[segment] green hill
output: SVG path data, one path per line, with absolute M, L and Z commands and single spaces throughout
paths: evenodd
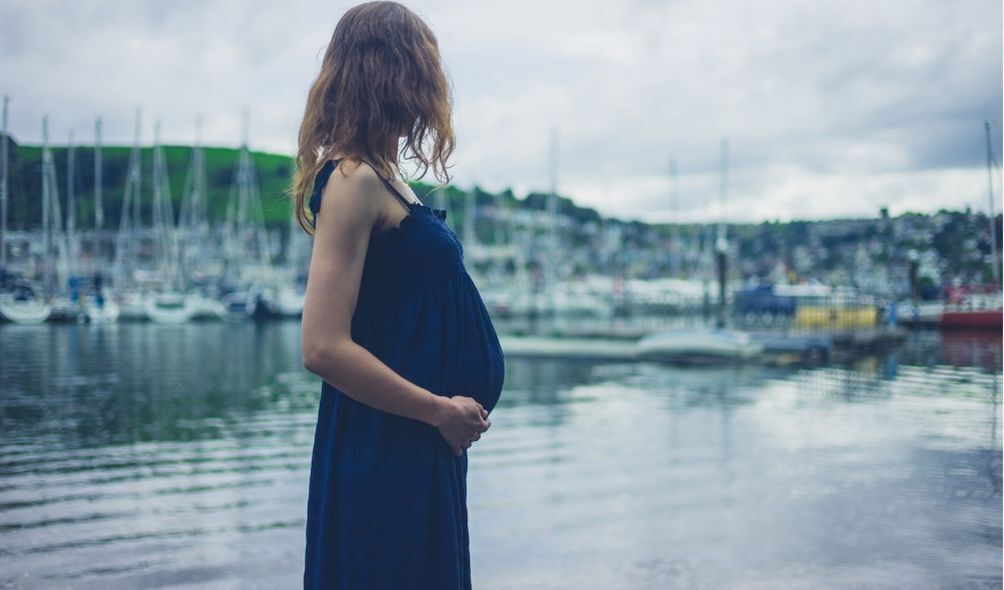
M 11 229 L 38 226 L 41 218 L 41 187 L 42 147 L 33 145 L 11 145 L 9 213 Z M 271 224 L 287 221 L 291 209 L 284 193 L 294 164 L 289 156 L 253 151 L 253 158 L 258 171 L 261 197 L 266 220 Z M 204 151 L 209 195 L 208 203 L 211 220 L 223 219 L 240 150 L 232 148 L 206 147 Z M 118 227 L 131 148 L 127 146 L 103 146 L 102 151 L 103 166 L 102 181 L 106 227 Z M 94 147 L 75 147 L 76 168 L 73 181 L 78 204 L 78 225 L 90 228 L 94 218 Z M 192 150 L 190 146 L 163 146 L 169 174 L 170 191 L 175 213 L 179 210 Z M 142 184 L 141 213 L 144 219 L 150 218 L 153 147 L 142 147 L 141 151 Z M 65 204 L 67 187 L 67 147 L 51 147 L 55 162 L 61 202 Z
M 17 145 L 11 140 L 9 220 L 12 230 L 38 227 L 41 217 L 41 170 L 42 148 L 38 145 Z M 287 224 L 292 206 L 284 194 L 294 167 L 293 159 L 288 155 L 260 152 L 251 152 L 258 174 L 260 193 L 266 222 L 274 226 Z M 223 220 L 239 154 L 239 148 L 204 147 L 211 222 Z M 102 146 L 103 170 L 102 183 L 106 229 L 118 228 L 131 146 Z M 540 210 L 546 209 L 546 193 L 532 193 L 519 200 L 508 190 L 497 195 L 475 188 L 468 192 L 450 185 L 442 189 L 450 215 L 450 224 L 459 230 L 463 227 L 465 205 L 470 195 L 481 205 L 497 204 L 500 200 L 507 207 Z M 76 167 L 73 181 L 77 198 L 78 227 L 87 228 L 92 226 L 94 218 L 94 148 L 82 145 L 75 148 Z M 175 213 L 179 211 L 192 151 L 190 146 L 163 146 L 168 168 L 170 191 Z M 141 147 L 142 177 L 141 215 L 143 219 L 151 219 L 153 147 Z M 52 146 L 61 200 L 65 208 L 67 184 L 67 146 Z M 594 209 L 576 206 L 569 198 L 559 197 L 558 210 L 582 223 L 601 219 Z M 430 204 L 438 202 L 431 194 L 436 185 L 424 182 L 412 182 L 411 186 L 420 199 Z

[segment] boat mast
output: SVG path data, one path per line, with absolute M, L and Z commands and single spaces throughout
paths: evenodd
M 66 180 L 67 200 L 67 216 L 66 227 L 67 237 L 70 248 L 68 254 L 71 266 L 70 268 L 71 274 L 75 274 L 76 268 L 78 250 L 76 240 L 76 197 L 74 187 L 75 167 L 75 155 L 73 131 L 69 130 L 69 135 L 67 151 L 67 176 Z
M 178 230 L 184 239 L 183 244 L 179 244 L 179 263 L 182 277 L 191 277 L 200 269 L 205 266 L 205 260 L 214 258 L 214 254 L 209 251 L 209 244 L 207 220 L 205 167 L 201 143 L 201 135 L 202 119 L 199 115 L 195 120 L 195 141 L 192 148 L 178 220 Z
M 268 226 L 265 222 L 265 211 L 261 203 L 261 193 L 258 175 L 258 168 L 251 153 L 250 139 L 250 114 L 246 108 L 244 114 L 244 158 L 247 166 L 248 196 L 250 200 L 249 206 L 253 208 L 248 210 L 252 221 L 257 217 L 258 222 L 254 224 L 255 232 L 258 243 L 258 250 L 262 268 L 270 281 L 273 277 L 274 270 L 272 266 L 272 245 L 268 230 Z
M 118 233 L 116 237 L 115 258 L 116 282 L 119 289 L 133 286 L 138 265 L 138 256 L 137 252 L 141 179 L 141 157 L 139 145 L 141 126 L 141 109 L 137 107 L 135 117 L 134 141 L 130 153 L 126 186 L 122 202 Z
M 204 156 L 201 143 L 202 129 L 202 115 L 196 117 L 195 126 L 195 145 L 192 153 L 194 173 L 193 186 L 194 192 L 192 202 L 192 229 L 197 231 L 208 228 L 207 193 L 207 185 L 206 181 Z
M 557 280 L 557 257 L 559 245 L 558 240 L 558 219 L 557 206 L 559 141 L 557 128 L 552 128 L 551 132 L 549 166 L 550 190 L 547 201 L 547 210 L 549 223 L 548 252 L 546 267 L 547 271 L 545 289 L 548 295 L 548 311 L 555 311 L 555 284 Z
M 5 268 L 7 261 L 7 252 L 6 243 L 8 218 L 7 220 L 8 206 L 8 113 L 9 96 L 5 94 L 3 98 L 2 119 L 2 131 L 3 135 L 2 144 L 0 144 L 0 160 L 2 160 L 2 172 L 2 180 L 0 180 L 0 269 Z
M 56 167 L 49 145 L 48 117 L 44 114 L 43 121 L 42 188 L 43 204 L 43 233 L 45 248 L 43 263 L 46 270 L 47 296 L 50 300 L 55 295 L 56 291 L 64 285 L 69 273 L 68 246 L 65 233 L 62 228 L 62 216 L 59 202 Z M 54 252 L 58 253 L 55 262 L 53 258 Z
M 464 213 L 464 243 L 475 247 L 476 235 L 474 229 L 477 205 L 476 203 L 477 191 L 476 183 L 471 189 L 469 193 L 470 197 L 465 204 Z
M 102 187 L 102 170 L 101 137 L 101 118 L 97 117 L 95 124 L 94 180 L 95 206 L 95 225 L 94 250 L 95 270 L 99 270 L 103 262 L 102 236 L 104 219 Z
M 265 272 L 271 277 L 273 257 L 265 218 L 260 196 L 260 187 L 258 179 L 258 171 L 249 147 L 249 112 L 246 108 L 243 112 L 243 134 L 241 156 L 241 160 L 244 171 L 244 208 L 246 214 L 245 218 L 257 246 L 260 272 Z
M 669 195 L 670 209 L 672 216 L 670 230 L 670 251 L 672 258 L 670 264 L 670 275 L 677 278 L 680 274 L 680 253 L 683 249 L 678 247 L 678 232 L 679 234 L 678 221 L 676 218 L 678 197 L 678 174 L 676 158 L 671 156 L 669 162 L 670 197 Z
M 724 218 L 726 213 L 725 203 L 726 199 L 728 184 L 729 152 L 729 143 L 727 139 L 722 139 L 721 146 L 720 175 L 720 206 L 719 223 L 717 228 L 716 249 L 720 249 L 727 244 L 726 229 Z
M 729 144 L 727 139 L 723 139 L 721 146 L 721 173 L 720 196 L 720 208 L 719 221 L 714 249 L 717 263 L 718 285 L 718 305 L 716 323 L 717 327 L 724 327 L 726 311 L 726 292 L 728 244 L 726 234 L 725 218 L 726 210 L 725 204 L 728 184 L 729 152 Z
M 173 290 L 173 284 L 170 267 L 166 220 L 164 218 L 163 197 L 161 190 L 163 185 L 162 178 L 162 155 L 160 145 L 160 120 L 154 120 L 154 139 L 152 177 L 152 228 L 155 241 L 154 256 L 162 288 L 166 286 L 167 291 Z
M 994 208 L 993 182 L 992 177 L 992 167 L 994 163 L 992 152 L 991 131 L 989 122 L 985 120 L 985 129 L 987 152 L 988 187 L 990 234 L 991 238 L 992 258 L 993 273 L 995 284 L 995 288 L 1000 288 L 1001 284 L 1000 281 L 997 245 L 996 226 Z
M 158 245 L 157 252 L 157 262 L 163 285 L 170 291 L 176 291 L 182 288 L 178 266 L 178 244 L 176 226 L 173 210 L 166 156 L 160 138 L 160 121 L 156 120 L 154 127 L 153 205 L 153 216 L 154 234 Z
M 50 301 L 54 290 L 52 283 L 51 271 L 52 267 L 52 250 L 50 224 L 50 191 L 48 169 L 48 164 L 51 157 L 48 144 L 48 120 L 47 115 L 43 115 L 42 124 L 43 147 L 41 172 L 42 206 L 43 258 L 45 300 Z
M 249 112 L 245 109 L 242 115 L 242 137 L 238 160 L 231 185 L 223 231 L 224 249 L 224 276 L 232 276 L 241 284 L 260 283 L 263 276 L 270 280 L 272 271 L 272 258 L 263 209 L 260 199 L 256 167 L 249 146 Z
M 133 273 L 139 267 L 139 257 L 138 255 L 140 235 L 141 210 L 140 209 L 142 197 L 142 156 L 139 147 L 139 138 L 141 126 L 141 111 L 138 106 L 136 113 L 136 123 L 134 147 L 136 156 L 135 167 L 131 172 L 134 182 L 134 200 L 132 209 L 131 244 L 134 268 L 133 266 Z

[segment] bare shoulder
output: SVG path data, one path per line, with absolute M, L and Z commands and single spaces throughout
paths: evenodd
M 339 177 L 349 182 L 354 182 L 363 185 L 367 185 L 380 186 L 380 178 L 374 169 L 360 160 L 353 158 L 344 158 L 339 161 L 336 169 L 337 175 L 333 174 L 334 177 Z
M 382 212 L 379 199 L 381 188 L 381 182 L 375 171 L 365 164 L 355 160 L 345 159 L 339 162 L 337 167 L 329 176 L 322 194 L 322 200 L 324 204 L 320 211 L 322 213 L 326 210 L 337 210 L 343 219 L 351 219 L 356 223 L 365 221 L 370 225 L 376 223 Z

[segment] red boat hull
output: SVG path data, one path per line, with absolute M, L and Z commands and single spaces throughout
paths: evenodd
M 1004 316 L 1001 309 L 993 310 L 951 311 L 947 311 L 943 312 L 940 322 L 941 327 L 950 328 L 983 329 L 1001 329 L 1004 324 Z

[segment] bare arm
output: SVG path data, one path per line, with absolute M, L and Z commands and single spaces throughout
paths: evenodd
M 305 368 L 350 397 L 377 409 L 423 422 L 437 428 L 456 454 L 469 446 L 465 441 L 478 438 L 490 423 L 485 420 L 487 413 L 475 400 L 461 396 L 450 398 L 437 395 L 405 379 L 351 338 L 351 322 L 356 306 L 365 258 L 372 229 L 381 219 L 382 183 L 367 166 L 357 166 L 343 176 L 339 170 L 333 171 L 322 196 L 322 206 L 317 216 L 314 241 L 302 319 L 301 348 Z

